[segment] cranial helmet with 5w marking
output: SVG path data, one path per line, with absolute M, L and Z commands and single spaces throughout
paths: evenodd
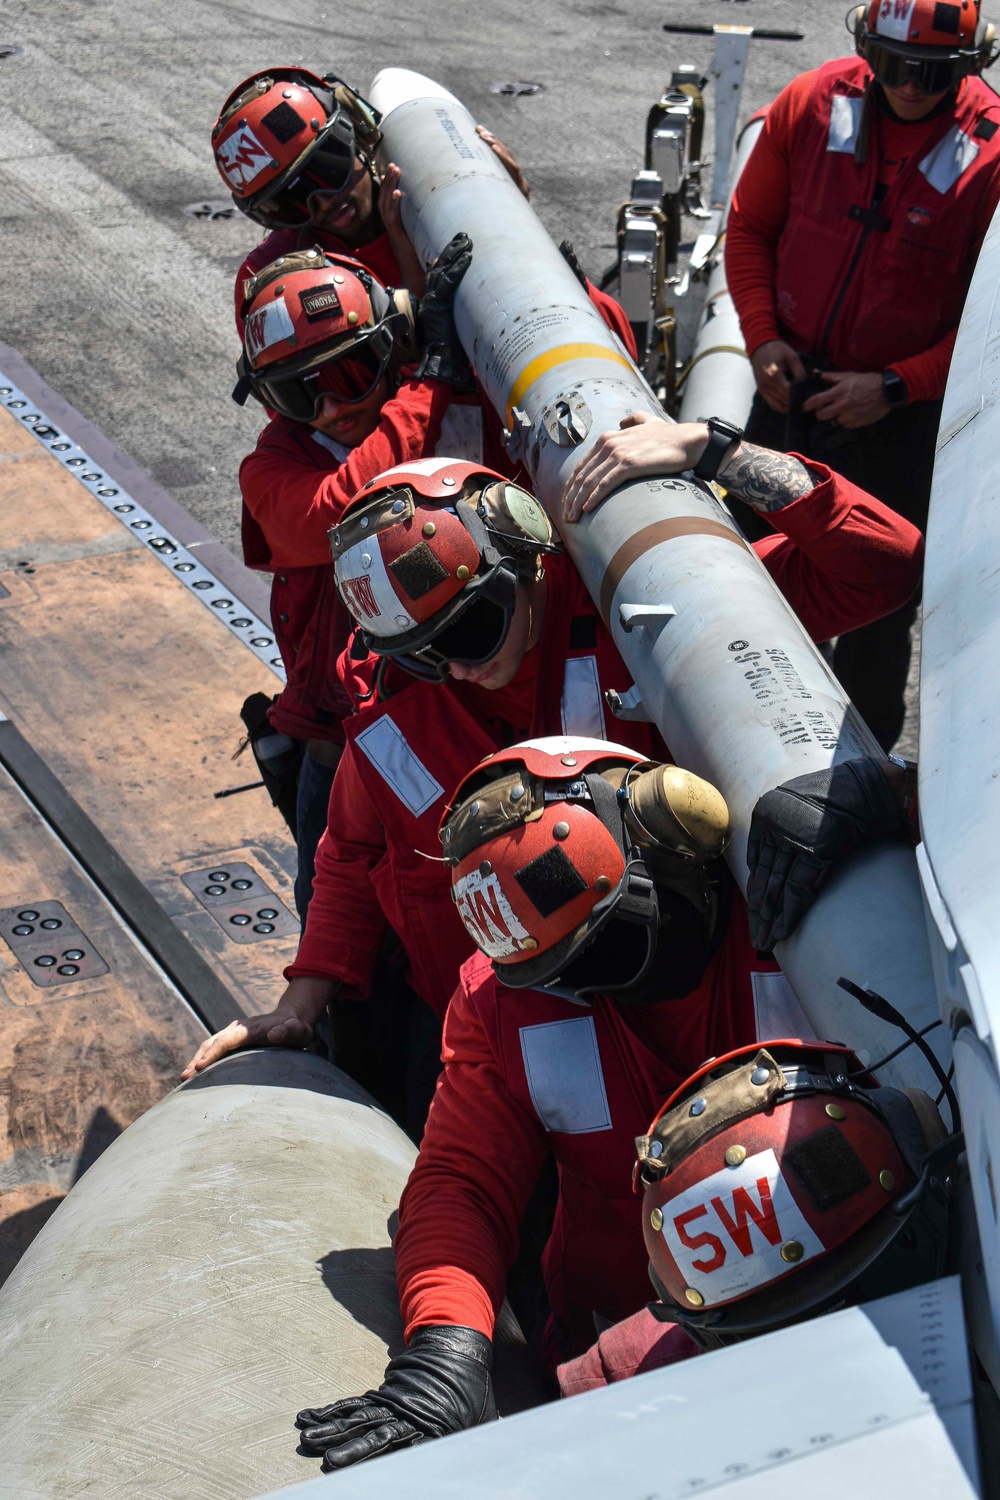
M 643 1231 L 662 1319 L 681 1324 L 706 1347 L 776 1328 L 816 1312 L 905 1289 L 944 1273 L 950 1181 L 961 1137 L 948 1136 L 933 1099 L 921 1090 L 880 1087 L 849 1048 L 831 1043 L 782 1040 L 747 1046 L 708 1062 L 670 1097 L 637 1145 L 636 1182 L 643 1184 Z

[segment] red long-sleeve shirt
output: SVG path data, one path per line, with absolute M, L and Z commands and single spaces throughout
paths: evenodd
M 768 108 L 764 127 L 738 183 L 727 225 L 725 254 L 728 287 L 739 314 L 746 347 L 750 354 L 766 342 L 787 338 L 779 318 L 776 267 L 778 243 L 789 222 L 793 181 L 804 169 L 799 142 L 817 74 L 816 70 L 795 78 Z M 906 162 L 921 157 L 929 139 L 941 130 L 941 118 L 937 113 L 917 122 L 902 122 L 883 110 L 873 110 L 872 149 L 879 153 L 877 178 L 888 189 Z M 925 351 L 885 364 L 903 378 L 911 400 L 935 399 L 943 394 L 956 334 L 954 327 Z M 969 243 L 954 243 L 949 261 L 926 269 L 935 275 L 968 280 L 1000 195 L 1000 176 L 977 210 Z M 863 288 L 851 295 L 850 317 L 864 316 Z M 856 368 L 849 360 L 840 361 L 836 347 L 830 349 L 836 369 Z M 821 299 L 829 292 L 822 276 L 815 277 L 815 295 Z M 921 275 L 918 258 L 896 274 Z

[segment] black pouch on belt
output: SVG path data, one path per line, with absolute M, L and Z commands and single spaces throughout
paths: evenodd
M 247 733 L 237 755 L 249 744 L 261 778 L 273 804 L 281 814 L 293 837 L 297 838 L 296 813 L 297 782 L 305 744 L 274 729 L 267 716 L 268 710 L 275 700 L 261 691 L 247 697 L 240 711 Z
M 805 380 L 794 380 L 789 393 L 789 413 L 784 421 L 784 448 L 787 453 L 803 453 L 807 458 L 824 460 L 829 453 L 853 443 L 853 433 L 824 421 L 812 411 L 801 410 L 809 399 L 829 389 L 821 375 L 835 367 L 827 354 L 802 354 L 801 359 L 805 366 Z

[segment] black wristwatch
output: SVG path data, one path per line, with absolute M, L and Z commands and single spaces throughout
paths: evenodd
M 710 435 L 705 449 L 693 471 L 695 477 L 704 480 L 714 480 L 725 455 L 732 446 L 743 439 L 743 430 L 735 425 L 722 419 L 713 417 L 706 419 Z
M 883 398 L 890 408 L 899 408 L 909 403 L 909 394 L 904 380 L 896 371 L 887 370 L 882 373 Z

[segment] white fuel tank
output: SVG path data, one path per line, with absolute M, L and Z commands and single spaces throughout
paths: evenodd
M 63 1500 L 83 1495 L 109 1500 L 242 1500 L 318 1474 L 318 1461 L 296 1452 L 295 1412 L 378 1386 L 388 1356 L 403 1347 L 389 1228 L 416 1153 L 410 1141 L 346 1075 L 307 1053 L 269 1049 L 232 1055 L 173 1092 L 129 1128 L 86 1173 L 36 1237 L 0 1292 L 0 1495 L 23 1500 Z

